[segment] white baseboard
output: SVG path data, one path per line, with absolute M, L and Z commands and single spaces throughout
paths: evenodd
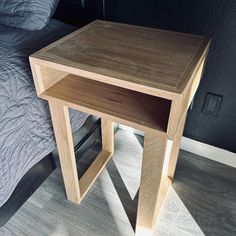
M 232 167 L 236 168 L 236 154 L 223 149 L 218 148 L 201 142 L 194 140 L 189 138 L 183 137 L 181 143 L 181 149 L 185 150 L 192 153 L 196 154 L 215 161 L 228 165 Z
M 229 152 L 229 151 L 212 146 L 195 140 L 189 138 L 183 137 L 181 143 L 181 149 L 201 156 L 230 166 L 236 168 L 236 153 Z M 143 132 L 133 129 L 123 125 L 119 125 L 119 128 L 125 130 L 130 131 L 132 132 L 143 136 Z

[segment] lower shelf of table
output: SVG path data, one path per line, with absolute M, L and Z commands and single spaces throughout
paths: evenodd
M 142 93 L 116 86 L 100 82 L 70 74 L 46 90 L 41 96 L 47 100 L 54 99 L 63 104 L 69 104 L 72 108 L 76 105 L 80 106 L 80 108 L 86 108 L 93 112 L 93 115 L 107 114 L 112 116 L 144 126 L 164 132 L 166 133 L 170 110 L 171 101 L 166 99 Z

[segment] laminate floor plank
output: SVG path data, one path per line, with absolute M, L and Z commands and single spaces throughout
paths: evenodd
M 205 234 L 205 235 L 220 236 L 236 236 L 236 169 L 193 154 L 185 151 L 181 151 L 179 160 L 177 165 L 177 169 L 173 184 L 173 187 L 191 214 Z
M 142 157 L 142 150 L 143 138 L 119 129 L 115 136 L 115 153 L 80 205 L 67 201 L 60 168 L 59 166 L 31 197 L 9 221 L 4 227 L 0 228 L 0 236 L 123 236 L 134 236 L 133 227 L 135 223 L 137 207 L 138 193 L 140 181 L 140 172 Z M 235 169 L 181 150 L 173 185 L 169 190 L 166 200 L 160 212 L 153 236 L 201 236 L 206 235 L 215 236 L 236 236 L 236 174 Z M 88 166 L 101 149 L 101 144 L 98 142 L 81 156 L 77 156 L 78 171 L 80 176 L 85 172 Z

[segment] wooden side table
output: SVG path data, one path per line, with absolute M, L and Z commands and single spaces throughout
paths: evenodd
M 49 101 L 50 108 L 60 159 L 65 186 L 68 200 L 79 203 L 104 167 L 114 151 L 114 138 L 112 122 L 121 123 L 143 131 L 145 135 L 141 177 L 136 226 L 136 235 L 146 235 L 151 234 L 158 214 L 174 175 L 182 135 L 186 116 L 187 110 L 199 84 L 209 46 L 209 40 L 204 37 L 161 30 L 101 21 L 95 21 L 87 26 L 38 51 L 30 57 L 30 61 L 37 92 L 40 97 Z M 71 128 L 68 111 L 68 107 L 101 117 L 102 122 L 102 151 L 79 181 L 73 147 Z M 169 156 L 165 155 L 167 142 L 172 148 Z

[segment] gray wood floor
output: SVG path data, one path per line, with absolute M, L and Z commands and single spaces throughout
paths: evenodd
M 59 168 L 50 176 L 4 227 L 0 228 L 0 235 L 8 236 L 12 235 L 29 236 L 75 236 L 130 236 L 134 235 L 132 226 L 135 222 L 135 216 L 137 201 L 142 153 L 142 138 L 118 129 L 115 138 L 115 154 L 90 191 L 80 205 L 76 205 L 66 200 L 61 173 Z M 236 170 L 226 166 L 186 152 L 181 151 L 174 183 L 169 191 L 156 225 L 154 235 L 169 236 L 212 235 L 227 236 L 236 235 Z M 81 175 L 100 149 L 98 142 L 77 161 Z

